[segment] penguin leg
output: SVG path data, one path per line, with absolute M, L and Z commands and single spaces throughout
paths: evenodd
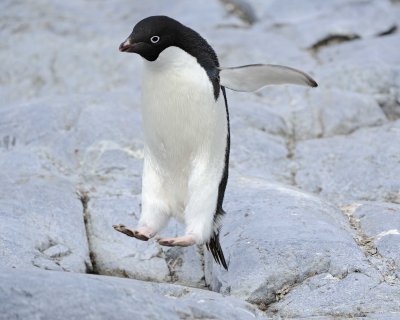
M 214 232 L 214 217 L 217 205 L 219 180 L 217 177 L 220 175 L 215 166 L 211 166 L 209 159 L 199 158 L 190 176 L 188 186 L 188 192 L 189 196 L 185 211 L 186 236 L 190 236 L 193 237 L 196 244 L 200 244 L 207 243 L 213 234 Z
M 115 230 L 140 240 L 146 241 L 155 236 L 167 223 L 169 219 L 167 201 L 167 197 L 163 190 L 162 179 L 153 169 L 145 157 L 142 184 L 142 210 L 137 229 L 133 230 L 128 228 L 123 224 L 115 225 L 113 226 Z
M 167 246 L 171 247 L 176 246 L 186 247 L 195 244 L 195 240 L 193 236 L 191 235 L 186 235 L 184 236 L 172 238 L 162 238 L 158 239 L 158 242 L 160 245 Z

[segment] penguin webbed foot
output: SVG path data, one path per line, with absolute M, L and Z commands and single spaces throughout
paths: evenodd
M 151 233 L 151 232 L 143 230 L 132 230 L 128 228 L 124 225 L 123 224 L 119 224 L 117 225 L 113 225 L 113 228 L 117 231 L 122 233 L 126 235 L 143 241 L 147 241 L 155 235 Z
M 195 244 L 195 241 L 193 236 L 191 235 L 186 235 L 184 236 L 172 238 L 161 238 L 157 239 L 157 240 L 160 245 L 172 247 L 177 246 L 185 247 L 190 246 Z

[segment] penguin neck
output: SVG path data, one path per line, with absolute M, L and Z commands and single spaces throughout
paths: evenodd
M 156 70 L 161 71 L 173 68 L 177 69 L 186 67 L 194 61 L 196 61 L 205 71 L 213 87 L 215 101 L 219 98 L 220 91 L 219 70 L 218 71 L 219 64 L 217 56 L 212 48 L 205 39 L 201 37 L 198 33 L 187 27 L 183 26 L 176 38 L 178 39 L 173 45 L 163 50 L 155 61 L 146 61 L 146 65 L 149 69 L 154 71 Z
M 191 64 L 197 63 L 196 58 L 189 54 L 185 51 L 178 47 L 174 46 L 170 46 L 161 52 L 158 57 L 155 61 L 150 61 L 144 60 L 146 68 L 154 72 L 164 72 L 168 70 L 172 70 L 177 69 L 175 70 L 190 68 Z

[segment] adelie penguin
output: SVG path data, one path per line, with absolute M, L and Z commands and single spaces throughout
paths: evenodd
M 195 31 L 173 19 L 165 16 L 151 16 L 137 23 L 129 37 L 120 45 L 119 51 L 135 53 L 144 58 L 144 72 L 142 86 L 142 99 L 141 110 L 143 119 L 145 143 L 144 152 L 144 164 L 142 184 L 142 212 L 137 228 L 132 230 L 122 225 L 114 225 L 115 229 L 129 236 L 146 241 L 155 236 L 164 227 L 172 216 L 186 225 L 186 233 L 180 237 L 163 238 L 157 237 L 158 244 L 166 246 L 190 246 L 194 244 L 205 244 L 217 263 L 228 269 L 227 263 L 220 245 L 219 234 L 224 213 L 223 206 L 224 195 L 228 179 L 228 172 L 230 144 L 229 116 L 225 88 L 237 91 L 254 91 L 267 85 L 280 84 L 295 84 L 316 87 L 317 83 L 304 72 L 284 66 L 255 64 L 231 68 L 221 68 L 216 54 L 210 45 Z

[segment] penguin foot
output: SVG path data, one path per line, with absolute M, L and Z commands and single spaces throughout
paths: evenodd
M 184 236 L 172 238 L 161 238 L 157 240 L 160 245 L 167 246 L 171 247 L 176 246 L 186 247 L 195 244 L 194 237 L 191 235 L 186 235 Z
M 147 241 L 154 236 L 154 233 L 147 229 L 145 230 L 143 229 L 142 231 L 141 229 L 137 230 L 132 230 L 128 228 L 124 225 L 122 224 L 118 224 L 120 225 L 113 225 L 113 228 L 117 231 L 123 233 L 128 236 L 133 237 L 140 240 L 145 241 Z

